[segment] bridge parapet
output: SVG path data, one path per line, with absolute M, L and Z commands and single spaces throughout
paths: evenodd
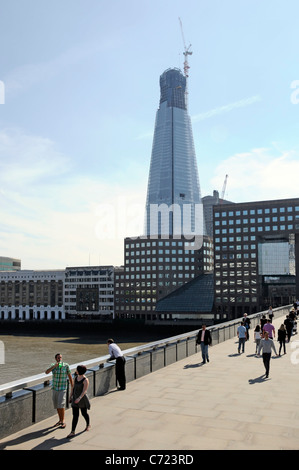
M 34 423 L 39 422 L 55 414 L 52 403 L 51 382 L 47 374 L 40 374 L 20 380 L 0 385 L 0 418 L 1 422 L 0 433 L 0 439 L 23 429 Z M 146 344 L 123 351 L 126 358 L 126 376 L 127 382 L 135 380 L 187 357 L 197 353 L 198 349 L 196 342 L 198 329 L 183 334 Z M 115 388 L 115 360 L 107 363 L 108 355 L 95 358 L 86 362 L 87 374 L 90 383 L 89 392 L 90 398 L 104 395 Z M 208 327 L 210 331 L 214 345 L 230 339 L 236 336 L 241 318 Z M 259 323 L 261 317 L 268 312 L 264 311 L 249 316 L 252 329 Z M 274 317 L 278 318 L 287 315 L 291 306 L 285 306 L 274 309 Z M 72 373 L 76 371 L 77 363 L 70 366 Z M 67 407 L 71 406 L 67 400 Z

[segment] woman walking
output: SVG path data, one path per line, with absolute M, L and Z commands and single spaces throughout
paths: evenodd
M 256 344 L 256 349 L 255 353 L 257 354 L 258 348 L 260 344 L 260 342 L 262 338 L 260 325 L 257 325 L 254 331 L 254 341 Z
M 286 329 L 284 324 L 281 324 L 280 328 L 278 330 L 278 342 L 280 343 L 279 352 L 279 357 L 281 354 L 281 350 L 283 345 L 284 350 L 284 354 L 286 354 L 286 348 L 285 344 L 286 338 L 286 333 L 287 335 Z
M 70 401 L 72 402 L 72 410 L 73 414 L 72 427 L 71 433 L 66 437 L 70 438 L 75 436 L 75 432 L 79 417 L 79 410 L 81 410 L 81 413 L 85 420 L 86 424 L 85 430 L 88 431 L 90 428 L 90 420 L 88 412 L 90 408 L 90 404 L 89 399 L 87 393 L 89 382 L 88 378 L 84 375 L 86 372 L 86 368 L 83 364 L 77 367 L 75 381 L 71 391 Z

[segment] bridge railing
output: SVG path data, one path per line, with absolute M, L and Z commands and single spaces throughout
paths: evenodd
M 52 403 L 51 382 L 50 375 L 43 373 L 8 383 L 0 386 L 0 439 L 51 416 L 55 414 Z M 132 348 L 123 351 L 126 361 L 126 377 L 127 383 L 196 353 L 198 348 L 196 342 L 198 329 L 192 331 Z M 90 398 L 104 395 L 116 386 L 115 379 L 115 361 L 106 362 L 110 356 L 105 355 L 84 362 L 87 368 L 87 374 L 90 384 L 88 393 Z M 219 324 L 207 327 L 211 333 L 213 344 L 217 344 L 237 336 L 237 331 L 241 318 Z M 266 310 L 249 316 L 252 328 L 258 324 L 262 315 L 266 315 Z M 274 309 L 275 318 L 288 314 L 290 305 Z M 76 370 L 77 364 L 69 365 L 73 374 Z M 68 399 L 66 406 L 70 406 Z

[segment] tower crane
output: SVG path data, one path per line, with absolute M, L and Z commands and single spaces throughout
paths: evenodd
M 226 174 L 222 190 L 221 195 L 220 203 L 222 203 L 224 198 L 226 188 L 227 184 L 228 174 Z
M 181 30 L 184 48 L 184 53 L 183 53 L 185 57 L 184 64 L 184 74 L 186 78 L 186 89 L 185 93 L 186 105 L 187 108 L 188 89 L 188 87 L 187 83 L 189 75 L 189 71 L 190 67 L 188 61 L 188 55 L 192 55 L 192 51 L 190 51 L 191 45 L 191 43 L 187 48 L 186 46 L 183 29 L 182 22 L 179 16 L 179 19 Z

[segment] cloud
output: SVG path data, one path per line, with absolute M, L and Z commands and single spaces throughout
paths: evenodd
M 22 131 L 17 129 L 5 129 L 0 132 L 0 180 L 2 188 L 9 188 L 13 187 L 18 188 L 43 181 L 55 176 L 56 178 L 66 173 L 70 168 L 70 159 L 57 150 L 54 143 L 50 139 L 26 134 Z
M 222 162 L 216 169 L 215 174 L 211 181 L 213 187 L 222 187 L 224 174 L 228 174 L 227 188 L 225 198 L 234 202 L 240 202 L 277 199 L 294 198 L 298 197 L 298 189 L 293 180 L 293 175 L 299 174 L 299 155 L 297 151 L 291 150 L 278 151 L 275 147 L 270 148 L 256 148 L 248 152 L 235 154 Z
M 206 112 L 192 116 L 191 118 L 193 123 L 194 122 L 201 121 L 212 117 L 218 115 L 229 112 L 235 109 L 248 106 L 260 101 L 261 101 L 261 97 L 258 95 L 256 95 L 251 97 L 244 99 L 238 101 L 224 106 L 218 107 Z
M 82 176 L 73 173 L 70 158 L 60 152 L 51 140 L 14 130 L 0 132 L 0 255 L 21 258 L 23 269 L 62 269 L 69 265 L 104 264 L 123 265 L 123 252 L 124 236 L 137 236 L 142 233 L 143 225 L 144 204 L 140 203 L 145 197 L 143 182 L 132 186 L 130 182 L 125 186 L 101 180 L 100 175 Z

